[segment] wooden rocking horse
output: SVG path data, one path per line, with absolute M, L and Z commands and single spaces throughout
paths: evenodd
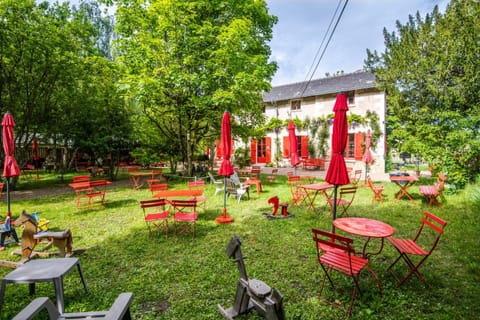
M 20 217 L 15 220 L 15 227 L 23 226 L 24 228 L 21 241 L 21 247 L 22 263 L 29 261 L 34 255 L 45 256 L 49 256 L 53 254 L 58 254 L 63 257 L 68 257 L 73 254 L 72 247 L 73 240 L 71 231 L 68 229 L 59 232 L 39 231 L 37 219 L 31 214 L 29 214 L 24 210 L 20 216 Z M 47 245 L 37 251 L 33 251 L 39 242 L 39 241 L 45 239 L 49 239 Z M 46 252 L 53 244 L 58 248 L 58 252 Z
M 264 317 L 268 320 L 285 320 L 285 314 L 283 308 L 283 297 L 279 290 L 274 287 L 273 292 L 270 287 L 261 280 L 253 279 L 248 278 L 244 262 L 245 258 L 241 251 L 241 241 L 238 236 L 234 236 L 228 245 L 226 251 L 228 257 L 232 258 L 234 262 L 238 264 L 238 268 L 240 275 L 240 279 L 238 283 L 233 307 L 226 310 L 220 305 L 217 306 L 221 314 L 227 319 L 232 319 L 242 314 L 245 314 L 254 308 Z
M 273 205 L 273 212 L 269 214 L 267 213 L 263 213 L 269 218 L 285 218 L 294 216 L 292 215 L 288 212 L 288 203 L 280 203 L 278 196 L 275 196 L 268 199 L 268 203 Z M 281 206 L 281 215 L 277 216 L 276 214 Z

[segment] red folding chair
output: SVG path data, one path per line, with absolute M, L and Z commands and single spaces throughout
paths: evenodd
M 438 199 L 443 193 L 445 187 L 446 177 L 441 173 L 438 174 L 437 182 L 433 185 L 425 185 L 419 186 L 419 189 L 420 193 L 428 199 L 428 204 L 431 205 L 435 204 L 439 207 L 443 207 L 442 206 Z
M 166 183 L 154 183 L 149 185 L 149 188 L 152 194 L 152 196 L 158 192 L 159 191 L 168 190 L 168 184 Z
M 353 202 L 356 194 L 357 188 L 356 186 L 347 186 L 339 188 L 341 189 L 336 199 L 336 202 L 337 210 L 342 209 L 341 210 L 340 212 L 337 211 L 337 217 L 343 215 L 348 216 L 347 210 Z M 327 199 L 327 204 L 325 205 L 330 205 L 331 209 L 330 211 L 330 215 L 334 214 L 333 213 L 334 198 L 333 196 Z
M 288 176 L 288 182 L 290 186 L 290 189 L 292 197 L 292 203 L 294 206 L 298 206 L 302 204 L 307 204 L 307 200 L 308 192 L 304 190 L 305 189 L 299 187 L 301 184 L 301 177 L 299 176 L 295 176 L 291 175 L 293 176 Z
M 382 204 L 385 197 L 383 196 L 384 186 L 380 185 L 374 185 L 370 177 L 370 175 L 367 179 L 367 183 L 370 189 L 374 194 L 372 199 L 372 203 L 373 203 L 378 200 L 378 202 L 379 200 Z
M 144 213 L 144 219 L 146 223 L 148 231 L 148 235 L 151 236 L 153 228 L 160 229 L 163 227 L 165 228 L 166 238 L 168 238 L 168 221 L 170 217 L 170 212 L 166 208 L 168 201 L 164 199 L 157 199 L 153 200 L 148 200 L 140 201 L 141 207 Z
M 324 299 L 328 303 L 346 312 L 347 319 L 350 315 L 356 295 L 361 292 L 359 284 L 359 277 L 361 272 L 365 269 L 375 278 L 380 294 L 382 294 L 382 288 L 381 283 L 377 275 L 370 267 L 369 260 L 356 255 L 353 246 L 353 240 L 349 238 L 333 233 L 312 228 L 313 238 L 316 248 L 318 261 L 324 271 L 324 275 L 319 295 L 321 296 L 324 288 L 327 277 L 333 289 L 335 287 L 330 272 L 335 271 L 348 276 L 352 278 L 354 285 L 353 293 L 347 310 L 338 303 Z
M 414 274 L 427 285 L 425 277 L 419 272 L 419 268 L 424 264 L 426 260 L 432 253 L 436 247 L 447 223 L 447 222 L 435 215 L 429 212 L 425 212 L 419 229 L 415 237 L 411 239 L 388 238 L 389 241 L 400 254 L 398 258 L 386 269 L 394 276 L 400 286 Z M 403 259 L 409 268 L 409 272 L 402 278 L 393 270 L 394 265 L 402 259 Z
M 199 180 L 197 181 L 190 181 L 187 183 L 188 187 L 188 189 L 192 190 L 197 189 L 204 191 L 205 191 L 205 181 L 203 180 Z M 202 203 L 203 205 L 203 210 L 205 213 L 206 207 L 206 205 L 207 197 L 202 195 L 202 196 L 193 197 L 188 200 L 192 200 L 197 201 L 198 204 Z
M 197 200 L 171 200 L 170 202 L 174 211 L 174 223 L 175 227 L 174 230 L 175 234 L 175 238 L 179 235 L 183 233 L 191 234 L 193 241 L 195 234 L 195 228 L 196 222 L 198 218 L 197 205 Z M 177 233 L 177 227 L 181 229 Z

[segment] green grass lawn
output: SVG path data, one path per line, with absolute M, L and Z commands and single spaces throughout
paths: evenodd
M 85 252 L 79 256 L 89 289 L 88 295 L 84 292 L 77 272 L 71 272 L 64 279 L 66 312 L 107 310 L 120 292 L 130 291 L 134 293 L 132 311 L 134 319 L 222 319 L 216 304 L 227 308 L 232 306 L 239 274 L 236 266 L 225 254 L 226 247 L 232 236 L 237 234 L 242 240 L 242 251 L 247 258 L 246 265 L 249 277 L 262 280 L 270 286 L 278 288 L 284 296 L 284 307 L 287 319 L 339 319 L 342 313 L 317 299 L 323 272 L 317 262 L 311 227 L 331 230 L 331 219 L 325 210 L 316 215 L 302 207 L 290 207 L 289 211 L 295 217 L 287 219 L 267 219 L 262 213 L 272 211 L 266 200 L 277 194 L 282 202 L 290 200 L 290 191 L 285 177 L 279 176 L 274 184 L 268 184 L 265 179 L 263 192 L 259 195 L 253 190 L 250 200 L 242 200 L 239 205 L 234 197 L 227 200 L 228 214 L 236 219 L 232 224 L 218 225 L 214 219 L 222 213 L 223 195 L 214 195 L 215 186 L 208 184 L 206 193 L 208 197 L 206 213 L 201 211 L 194 241 L 186 235 L 174 240 L 172 228 L 167 240 L 163 232 L 156 232 L 149 238 L 138 201 L 152 198 L 147 187 L 137 191 L 127 187 L 107 189 L 106 206 L 85 210 L 75 208 L 74 194 L 24 201 L 19 201 L 12 197 L 12 211 L 15 218 L 24 209 L 29 212 L 42 211 L 41 216 L 50 219 L 50 230 L 72 229 L 75 248 L 86 248 Z M 393 201 L 397 187 L 391 183 L 385 183 L 387 200 L 383 203 L 371 204 L 372 192 L 367 188 L 361 186 L 349 211 L 350 216 L 374 218 L 393 225 L 399 237 L 414 237 L 424 211 L 428 210 L 448 221 L 445 233 L 437 249 L 420 271 L 427 277 L 428 287 L 414 277 L 399 289 L 386 268 L 398 255 L 388 242 L 380 255 L 371 259 L 372 268 L 376 271 L 383 285 L 383 296 L 379 295 L 375 282 L 368 273 L 362 274 L 360 286 L 363 290 L 353 306 L 352 319 L 476 319 L 480 313 L 479 298 L 480 262 L 478 213 L 479 209 L 478 184 L 454 195 L 447 194 L 442 198 L 443 208 L 427 207 L 419 195 L 417 186 L 413 186 L 411 190 L 416 199 L 416 205 L 407 200 Z M 54 300 L 54 292 L 52 283 L 38 283 L 35 296 L 29 296 L 28 285 L 7 285 L 1 318 L 10 319 L 35 297 L 47 296 Z M 335 273 L 334 278 L 337 284 L 348 289 L 344 292 L 327 289 L 327 293 L 346 302 L 351 296 L 352 281 Z M 18 247 L 10 245 L 0 255 L 0 260 L 19 261 L 20 257 L 10 253 Z M 185 188 L 186 182 L 170 183 L 170 188 Z M 254 312 L 238 319 L 261 319 Z M 322 209 L 324 205 L 324 197 L 318 196 L 317 206 Z M 1 277 L 12 270 L 2 266 Z M 359 248 L 365 239 L 355 238 Z M 371 240 L 373 246 L 379 243 L 375 240 Z

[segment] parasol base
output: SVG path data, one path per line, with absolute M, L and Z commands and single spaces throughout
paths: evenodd
M 234 221 L 233 217 L 229 216 L 222 216 L 224 215 L 220 216 L 215 219 L 216 223 L 221 224 L 232 223 Z

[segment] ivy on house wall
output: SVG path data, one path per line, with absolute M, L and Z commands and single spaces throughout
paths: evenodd
M 325 116 L 314 118 L 313 119 L 307 116 L 303 121 L 298 118 L 282 120 L 276 117 L 270 118 L 269 122 L 261 129 L 267 132 L 274 132 L 288 126 L 288 121 L 293 121 L 297 129 L 303 129 L 308 131 L 308 149 L 309 157 L 319 157 L 324 158 L 327 156 L 330 134 L 330 127 L 333 123 L 334 114 L 332 113 Z M 347 115 L 347 119 L 350 126 L 358 126 L 369 127 L 371 130 L 371 147 L 374 151 L 382 134 L 378 116 L 374 111 L 367 111 L 365 116 L 354 114 Z M 279 145 L 280 141 L 276 141 L 277 153 L 281 150 Z

